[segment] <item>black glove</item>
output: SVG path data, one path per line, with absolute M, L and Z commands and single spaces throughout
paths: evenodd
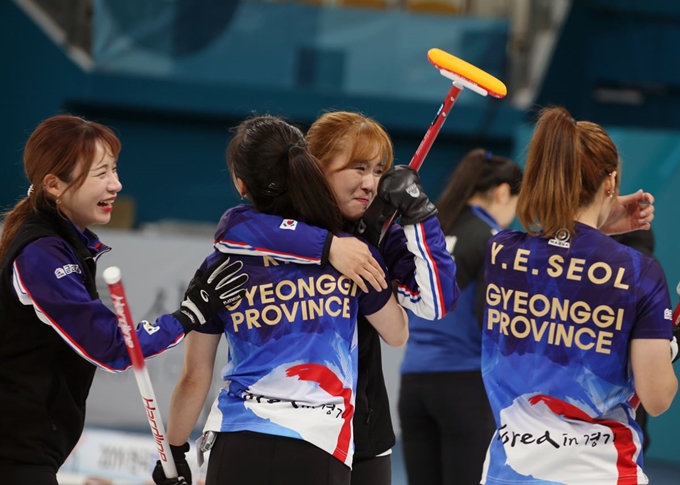
M 152 478 L 155 484 L 160 485 L 191 485 L 192 483 L 191 471 L 187 462 L 185 454 L 191 448 L 188 442 L 183 445 L 179 446 L 170 445 L 170 449 L 175 463 L 178 474 L 178 477 L 174 478 L 167 478 L 163 470 L 160 459 L 158 460 L 152 474 Z
M 386 221 L 393 217 L 397 212 L 396 208 L 386 203 L 379 198 L 375 198 L 364 214 L 355 231 L 357 235 L 361 236 L 370 244 L 381 249 L 381 230 Z
M 182 324 L 186 332 L 197 328 L 225 308 L 241 299 L 245 293 L 243 286 L 248 280 L 248 275 L 240 272 L 244 264 L 239 261 L 230 264 L 229 256 L 223 255 L 203 273 L 199 268 L 196 272 L 189 285 L 185 294 L 185 299 L 173 314 Z
M 431 202 L 423 190 L 418 172 L 405 165 L 398 165 L 386 172 L 380 180 L 378 188 L 378 196 L 387 204 L 396 208 L 401 216 L 403 225 L 416 224 L 437 213 L 437 209 Z

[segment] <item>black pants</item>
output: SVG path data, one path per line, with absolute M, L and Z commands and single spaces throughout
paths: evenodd
M 350 468 L 323 450 L 303 440 L 251 432 L 219 433 L 211 452 L 206 477 L 206 485 L 229 485 L 233 484 L 264 485 L 350 485 Z
M 391 454 L 362 460 L 354 460 L 351 476 L 351 485 L 391 485 Z
M 401 423 L 404 457 L 409 485 L 479 485 L 487 449 L 496 428 L 483 384 L 480 372 L 449 372 L 451 373 L 407 374 L 402 376 L 398 408 Z
M 20 466 L 8 466 L 0 465 L 0 482 L 4 485 L 58 485 L 56 474 L 53 470 L 44 467 Z

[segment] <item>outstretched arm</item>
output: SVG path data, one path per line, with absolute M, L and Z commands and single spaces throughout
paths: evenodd
M 215 244 L 221 252 L 226 253 L 266 257 L 281 261 L 302 264 L 330 264 L 357 284 L 365 292 L 369 291 L 367 284 L 378 291 L 387 287 L 384 273 L 365 243 L 355 238 L 335 236 L 326 230 L 297 221 L 285 220 L 280 217 L 261 213 L 248 206 L 240 206 L 225 213 L 220 222 Z
M 50 327 L 81 357 L 102 369 L 113 372 L 125 371 L 132 364 L 115 314 L 98 298 L 93 298 L 86 289 L 83 276 L 75 255 L 68 244 L 56 237 L 46 237 L 28 244 L 14 261 L 12 279 L 13 290 L 20 303 L 33 308 L 37 318 Z M 156 321 L 156 325 L 140 325 L 137 331 L 144 358 L 153 357 L 178 344 L 184 337 L 184 328 L 177 319 L 170 317 Z M 55 274 L 55 268 L 60 269 L 68 266 L 70 272 L 59 275 Z

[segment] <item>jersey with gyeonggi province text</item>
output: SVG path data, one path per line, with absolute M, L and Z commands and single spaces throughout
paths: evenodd
M 328 265 L 290 264 L 267 257 L 234 255 L 231 259 L 244 261 L 243 271 L 249 275 L 244 298 L 201 328 L 202 333 L 224 333 L 229 346 L 227 363 L 222 372 L 224 383 L 205 426 L 206 431 L 251 431 L 306 440 L 351 467 L 353 453 L 352 424 L 357 374 L 357 312 L 370 315 L 382 309 L 391 295 L 390 289 L 365 294 L 350 280 Z M 219 236 L 214 246 L 218 250 L 206 259 L 209 265 L 222 248 Z M 378 261 L 383 262 L 376 250 L 374 255 Z
M 634 393 L 633 375 L 629 365 L 629 342 L 636 338 L 671 339 L 670 300 L 663 271 L 655 260 L 618 243 L 594 228 L 577 222 L 575 234 L 549 240 L 515 231 L 502 231 L 489 241 L 486 257 L 486 280 L 487 284 L 482 361 L 483 377 L 498 429 L 490 444 L 482 479 L 485 484 L 523 484 L 556 483 L 573 485 L 600 484 L 635 485 L 649 482 L 642 470 L 642 436 L 629 401 Z

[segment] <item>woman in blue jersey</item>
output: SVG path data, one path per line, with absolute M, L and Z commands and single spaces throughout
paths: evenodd
M 387 206 L 401 214 L 402 225 L 392 224 L 379 247 L 392 279 L 396 284 L 398 302 L 416 314 L 432 320 L 441 318 L 454 307 L 458 293 L 455 278 L 455 264 L 446 249 L 444 237 L 435 213 L 436 209 L 430 202 L 421 185 L 417 173 L 403 167 L 390 170 L 393 160 L 393 148 L 388 134 L 378 122 L 359 113 L 343 111 L 323 113 L 311 126 L 306 136 L 310 152 L 316 156 L 338 202 L 344 221 L 345 229 L 359 235 L 378 234 L 382 226 L 376 215 L 381 215 Z M 239 254 L 258 254 L 285 261 L 294 261 L 304 264 L 322 264 L 327 262 L 367 291 L 367 285 L 379 289 L 384 280 L 375 270 L 368 246 L 357 238 L 337 238 L 332 232 L 299 221 L 294 231 L 265 229 L 280 227 L 282 219 L 261 214 L 250 221 L 251 226 L 226 224 L 221 244 L 231 252 Z M 359 320 L 359 369 L 353 426 L 355 450 L 352 473 L 352 485 L 389 485 L 391 481 L 391 450 L 395 443 L 389 401 L 383 373 L 380 336 L 361 314 Z M 369 205 L 373 214 L 366 216 Z
M 671 364 L 670 342 L 672 335 L 670 300 L 664 274 L 656 261 L 607 237 L 605 233 L 649 227 L 649 209 L 637 203 L 629 205 L 627 224 L 611 221 L 622 212 L 618 195 L 620 163 L 615 144 L 598 124 L 574 120 L 565 109 L 555 107 L 542 110 L 530 144 L 516 214 L 527 232 L 502 231 L 490 240 L 486 255 L 486 301 L 483 332 L 482 373 L 497 427 L 483 470 L 482 483 L 490 485 L 557 483 L 572 485 L 599 484 L 635 485 L 648 483 L 642 464 L 642 435 L 635 419 L 634 402 L 638 399 L 653 417 L 667 410 L 679 386 Z
M 123 371 L 131 365 L 116 315 L 99 300 L 95 279 L 97 258 L 109 250 L 88 227 L 109 222 L 116 197 L 122 186 L 116 173 L 120 142 L 109 128 L 75 116 L 59 115 L 43 121 L 29 137 L 24 150 L 24 167 L 30 186 L 26 197 L 5 215 L 0 250 L 0 390 L 2 443 L 0 447 L 0 476 L 5 484 L 57 485 L 56 473 L 75 446 L 83 430 L 86 400 L 97 367 L 114 372 Z M 150 357 L 176 345 L 192 329 L 223 307 L 215 290 L 198 277 L 179 311 L 159 317 L 154 325 L 146 323 L 137 331 L 144 355 Z M 248 276 L 242 275 L 218 291 L 239 298 L 239 287 Z M 221 275 L 216 282 L 238 271 L 239 265 L 224 265 L 212 268 L 207 273 Z M 201 289 L 212 298 L 212 306 L 199 296 Z
M 207 471 L 207 483 L 298 484 L 304 485 L 349 484 L 353 452 L 352 433 L 357 373 L 357 315 L 362 312 L 390 345 L 404 345 L 408 335 L 405 312 L 397 303 L 389 288 L 364 293 L 348 278 L 329 265 L 291 264 L 264 255 L 245 255 L 232 258 L 242 262 L 250 277 L 243 300 L 187 338 L 184 368 L 171 402 L 168 430 L 169 440 L 180 463 L 188 447 L 185 443 L 196 422 L 209 389 L 216 351 L 222 333 L 228 342 L 228 362 L 223 371 L 224 386 L 214 404 L 204 430 L 217 432 Z M 274 116 L 258 116 L 240 123 L 227 149 L 227 160 L 238 191 L 252 203 L 231 209 L 222 217 L 216 236 L 215 252 L 207 258 L 205 265 L 232 248 L 224 237 L 225 227 L 242 227 L 244 231 L 279 233 L 296 231 L 300 219 L 340 236 L 342 218 L 338 205 L 318 163 L 308 151 L 301 131 Z M 278 216 L 277 225 L 261 226 L 256 216 L 257 212 Z M 154 480 L 164 482 L 161 468 L 156 468 Z M 315 242 L 300 238 L 299 245 Z
M 409 314 L 410 335 L 401 368 L 402 375 L 399 398 L 399 413 L 405 464 L 409 483 L 416 485 L 422 483 L 434 485 L 478 485 L 489 440 L 494 432 L 495 426 L 481 376 L 481 344 L 484 301 L 486 287 L 484 279 L 484 259 L 487 242 L 495 234 L 510 225 L 513 220 L 523 172 L 513 161 L 482 149 L 475 149 L 466 154 L 454 172 L 449 183 L 437 202 L 438 214 L 447 242 L 447 247 L 456 262 L 456 279 L 461 292 L 455 312 L 450 313 L 441 321 L 433 321 Z

